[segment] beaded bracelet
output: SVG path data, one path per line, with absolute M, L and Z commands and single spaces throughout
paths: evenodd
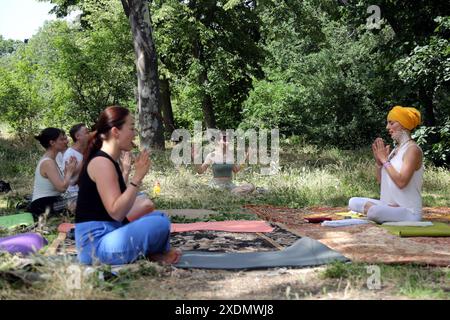
M 391 166 L 393 165 L 389 162 L 391 161 L 386 161 L 383 165 L 384 168 L 386 169 Z

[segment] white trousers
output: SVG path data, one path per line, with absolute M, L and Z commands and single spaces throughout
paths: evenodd
M 411 221 L 420 221 L 422 217 L 420 214 L 415 213 L 410 209 L 402 207 L 396 207 L 390 206 L 386 203 L 376 199 L 357 197 L 352 197 L 349 201 L 349 209 L 356 212 L 363 213 L 364 211 L 364 207 L 368 201 L 374 204 L 368 211 L 367 214 L 368 219 L 374 221 L 378 223 L 390 222 Z

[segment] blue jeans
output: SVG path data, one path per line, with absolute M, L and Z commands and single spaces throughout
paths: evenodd
M 91 264 L 100 263 L 113 265 L 117 265 L 131 263 L 141 257 L 146 257 L 150 254 L 167 252 L 170 248 L 170 222 L 168 218 L 164 213 L 157 211 L 152 212 L 130 223 L 124 225 L 120 222 L 102 221 L 92 221 L 75 224 L 75 238 L 79 262 L 85 264 Z

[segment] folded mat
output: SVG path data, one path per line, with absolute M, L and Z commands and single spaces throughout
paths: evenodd
M 375 263 L 412 263 L 445 267 L 450 265 L 450 237 L 403 237 L 394 236 L 385 229 L 373 224 L 369 224 L 336 228 L 326 228 L 316 224 L 311 224 L 304 221 L 304 217 L 316 214 L 331 214 L 345 211 L 347 208 L 319 207 L 303 208 L 299 209 L 269 206 L 270 205 L 246 205 L 245 207 L 265 220 L 270 221 L 282 228 L 301 237 L 305 236 L 315 239 L 346 256 L 354 262 Z M 432 212 L 442 214 L 449 211 L 440 208 L 424 208 L 423 219 L 429 219 Z
M 323 265 L 335 261 L 349 261 L 346 257 L 315 240 L 307 237 L 298 240 L 289 247 L 279 251 L 264 252 L 226 253 L 216 253 L 197 251 L 184 251 L 179 263 L 174 267 L 183 268 L 216 269 L 256 269 L 278 267 L 299 267 Z
M 34 224 L 34 220 L 32 214 L 27 212 L 20 212 L 22 213 L 12 215 L 0 216 L 0 228 L 11 229 L 21 226 L 29 226 Z
M 361 219 L 356 219 L 353 218 L 349 219 L 340 220 L 330 221 L 326 221 L 322 222 L 321 226 L 328 227 L 342 227 L 356 225 L 366 224 L 371 223 L 370 221 Z
M 450 225 L 440 222 L 434 222 L 432 226 L 427 226 L 423 227 L 421 226 L 400 226 L 382 225 L 382 227 L 389 231 L 392 234 L 402 237 L 450 237 Z
M 171 232 L 182 232 L 204 230 L 216 231 L 237 232 L 272 232 L 273 228 L 267 222 L 259 220 L 227 220 L 229 221 L 211 222 L 201 222 L 181 224 L 182 223 L 175 223 L 171 224 Z
M 16 253 L 20 253 L 26 255 L 35 252 L 39 251 L 43 246 L 47 245 L 47 240 L 40 235 L 35 233 L 24 233 L 26 234 L 21 234 L 10 236 L 4 238 L 0 238 L 0 251 L 6 251 L 12 254 Z

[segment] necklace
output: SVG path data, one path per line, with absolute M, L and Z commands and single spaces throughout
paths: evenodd
M 388 161 L 390 161 L 398 152 L 402 147 L 411 141 L 413 140 L 410 138 L 405 141 L 404 141 L 395 147 L 393 151 L 389 157 L 388 156 Z

